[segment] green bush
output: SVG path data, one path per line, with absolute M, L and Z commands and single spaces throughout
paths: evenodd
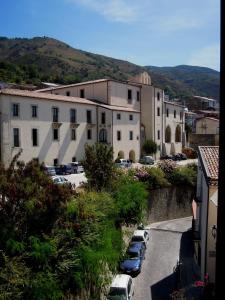
M 174 171 L 172 174 L 170 179 L 171 183 L 176 185 L 183 186 L 188 186 L 195 187 L 197 184 L 197 169 L 192 165 L 190 166 L 183 166 L 176 169 Z
M 143 153 L 149 154 L 153 154 L 157 152 L 157 144 L 152 140 L 146 140 L 143 145 L 142 148 L 142 150 L 145 152 Z
M 148 181 L 148 185 L 149 189 L 155 189 L 162 188 L 170 186 L 170 184 L 165 175 L 165 174 L 162 169 L 154 167 L 150 167 L 152 168 L 146 168 L 147 171 L 149 175 Z

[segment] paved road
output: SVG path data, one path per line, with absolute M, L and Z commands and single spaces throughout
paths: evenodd
M 163 300 L 172 299 L 168 296 L 172 291 L 176 282 L 176 278 L 173 271 L 179 258 L 181 241 L 182 234 L 191 228 L 191 217 L 179 219 L 151 224 L 149 227 L 150 233 L 150 238 L 146 254 L 145 260 L 143 264 L 141 273 L 134 279 L 135 289 L 133 300 Z

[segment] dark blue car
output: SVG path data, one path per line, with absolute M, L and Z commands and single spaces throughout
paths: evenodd
M 123 272 L 124 273 L 132 275 L 137 275 L 141 270 L 142 262 L 144 258 L 145 252 L 145 246 L 141 243 L 137 242 L 139 243 L 134 243 L 128 248 L 126 258 L 121 262 L 120 267 L 120 268 Z

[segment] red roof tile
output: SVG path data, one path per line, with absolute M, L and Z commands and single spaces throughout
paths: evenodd
M 199 152 L 205 169 L 207 176 L 211 183 L 218 181 L 219 160 L 219 147 L 217 146 L 200 146 L 199 148 Z

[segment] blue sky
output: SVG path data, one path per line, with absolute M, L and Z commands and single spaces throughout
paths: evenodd
M 72 47 L 129 61 L 139 65 L 172 66 L 183 64 L 203 66 L 219 70 L 220 32 L 220 0 L 214 0 L 111 0 L 1 0 L 0 36 L 17 37 L 49 36 L 63 41 Z

